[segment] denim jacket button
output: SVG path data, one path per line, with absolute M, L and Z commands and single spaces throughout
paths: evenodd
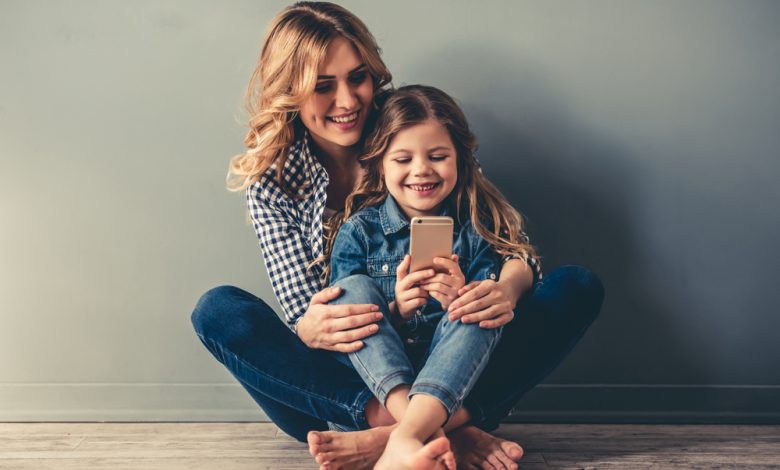
M 410 338 L 407 338 L 406 342 L 409 344 L 413 344 L 415 342 L 414 339 Z
M 381 269 L 382 269 L 383 272 L 388 272 L 389 268 L 388 264 L 384 264 Z
M 491 273 L 490 272 L 489 277 L 491 280 L 495 280 L 496 278 L 496 277 L 495 273 Z

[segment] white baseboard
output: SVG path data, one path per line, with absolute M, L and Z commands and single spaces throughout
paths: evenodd
M 678 423 L 780 423 L 780 386 L 754 385 L 723 386 L 717 385 L 558 384 L 541 384 L 522 398 L 507 421 L 511 422 Z M 231 383 L 206 384 L 192 383 L 141 384 L 133 383 L 54 383 L 24 384 L 0 384 L 0 421 L 67 421 L 181 421 L 186 422 L 209 421 L 268 421 L 267 417 L 240 385 Z

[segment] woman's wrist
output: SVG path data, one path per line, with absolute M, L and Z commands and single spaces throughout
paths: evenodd
M 512 304 L 514 308 L 521 298 L 523 294 L 531 288 L 533 283 L 533 272 L 530 267 L 524 260 L 518 259 L 512 259 L 505 262 L 501 272 L 497 286 Z

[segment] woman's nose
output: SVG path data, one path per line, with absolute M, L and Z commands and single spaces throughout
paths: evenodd
M 337 85 L 335 100 L 336 107 L 345 109 L 350 110 L 356 108 L 357 102 L 357 98 L 355 93 L 353 89 L 346 83 L 342 83 Z

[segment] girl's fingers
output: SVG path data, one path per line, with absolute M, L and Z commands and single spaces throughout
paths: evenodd
M 410 261 L 410 255 L 407 254 L 399 265 L 396 269 L 397 282 L 400 282 L 407 275 L 409 267 Z
M 431 294 L 435 292 L 443 294 L 452 299 L 457 298 L 457 291 L 450 286 L 440 283 L 435 283 L 427 284 L 422 286 L 423 289 Z
M 398 281 L 400 286 L 402 290 L 408 290 L 412 286 L 435 275 L 434 270 L 430 269 L 422 270 L 407 274 L 402 280 Z
M 451 275 L 461 274 L 461 270 L 457 261 L 457 255 L 453 255 L 455 260 L 447 258 L 439 257 L 435 257 L 433 260 L 434 265 L 441 268 Z
M 427 298 L 428 294 L 426 290 L 422 288 L 418 287 L 403 291 L 397 298 L 402 302 L 407 302 L 413 299 L 418 298 Z

